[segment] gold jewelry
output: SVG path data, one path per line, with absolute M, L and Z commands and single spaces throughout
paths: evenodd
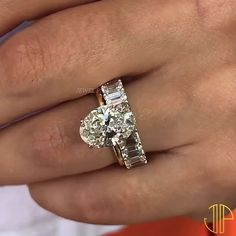
M 96 147 L 100 148 L 105 147 L 113 147 L 115 154 L 120 165 L 125 166 L 129 169 L 139 165 L 147 164 L 146 156 L 142 146 L 139 134 L 136 125 L 136 121 L 133 113 L 132 112 L 121 80 L 120 79 L 114 80 L 103 85 L 96 91 L 97 98 L 100 106 L 96 109 L 92 111 L 81 121 L 80 134 L 82 139 L 91 147 Z

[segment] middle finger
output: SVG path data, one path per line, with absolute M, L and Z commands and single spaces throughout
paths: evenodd
M 25 114 L 69 100 L 80 97 L 113 78 L 145 72 L 152 68 L 160 66 L 175 53 L 176 41 L 185 42 L 189 35 L 188 31 L 185 26 L 189 28 L 193 22 L 192 9 L 187 13 L 182 12 L 182 4 L 186 4 L 185 8 L 193 8 L 192 1 L 181 1 L 181 5 L 169 0 L 164 2 L 155 0 L 146 2 L 141 0 L 135 1 L 113 0 L 115 1 L 101 1 L 65 10 L 45 18 L 14 36 L 0 47 L 0 125 Z M 179 26 L 181 34 L 176 35 L 176 30 Z

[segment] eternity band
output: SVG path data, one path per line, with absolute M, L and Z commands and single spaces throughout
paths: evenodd
M 127 95 L 126 95 L 122 81 L 119 79 L 106 83 L 96 90 L 96 92 L 100 107 L 90 113 L 85 119 L 81 121 L 80 134 L 82 139 L 91 147 L 113 147 L 115 154 L 120 165 L 125 166 L 129 169 L 141 165 L 147 164 L 147 159 L 144 151 L 141 142 L 136 123 L 136 120 L 128 102 Z

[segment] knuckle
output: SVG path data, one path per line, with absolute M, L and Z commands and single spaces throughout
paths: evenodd
M 4 73 L 4 77 L 2 82 L 4 87 L 6 87 L 6 91 L 11 95 L 18 95 L 26 96 L 30 93 L 32 93 L 34 89 L 38 87 L 43 77 L 43 73 L 45 72 L 45 68 L 47 63 L 45 60 L 45 52 L 43 44 L 41 41 L 40 36 L 36 33 L 28 33 L 27 31 L 18 34 L 9 40 L 2 46 L 1 51 L 1 65 L 3 68 Z
M 235 103 L 233 103 L 235 96 L 234 90 L 235 86 L 233 82 L 233 78 L 227 70 L 221 68 L 215 72 L 201 76 L 199 79 L 193 82 L 188 92 L 190 95 L 191 99 L 198 108 L 207 115 L 208 114 L 209 116 L 218 114 L 218 120 L 225 119 L 225 117 L 229 117 L 234 111 Z M 227 77 L 227 83 L 226 79 Z
M 215 190 L 208 193 L 208 199 L 211 199 L 212 197 L 221 196 L 222 190 L 226 190 L 224 191 L 227 192 L 232 188 L 235 183 L 229 180 L 235 179 L 234 162 L 234 158 L 235 148 L 231 143 L 229 148 L 229 143 L 232 141 L 228 140 L 218 140 L 217 142 L 213 141 L 213 142 L 210 146 L 204 147 L 203 145 L 203 150 L 208 150 L 213 143 L 214 146 L 214 151 L 212 151 L 211 156 L 205 158 L 205 162 L 201 164 L 202 174 L 199 179 L 200 184 L 205 186 L 206 190 L 211 186 L 219 186 Z M 214 157 L 214 162 L 212 162 L 212 157 Z M 224 150 L 221 148 L 224 147 Z
M 63 153 L 67 147 L 70 139 L 66 133 L 65 128 L 61 124 L 55 123 L 51 124 L 51 122 L 47 122 L 44 126 L 43 124 L 33 132 L 32 137 L 32 141 L 31 150 L 34 161 L 36 165 L 47 168 L 63 168 L 67 163 L 67 159 Z
M 219 0 L 217 2 L 213 0 L 196 0 L 197 12 L 200 19 L 200 23 L 201 21 L 206 29 L 224 29 L 231 25 L 234 21 L 236 4 L 235 1 L 231 1 Z
M 170 90 L 165 96 L 165 101 L 163 101 L 167 104 L 172 104 L 171 109 L 167 111 L 162 111 L 163 115 L 162 120 L 168 119 L 170 122 L 174 124 L 180 117 L 184 115 L 191 105 L 192 101 L 190 93 L 186 90 L 180 87 L 175 87 L 177 88 L 170 89 Z

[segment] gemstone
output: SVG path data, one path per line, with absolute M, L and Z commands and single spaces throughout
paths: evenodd
M 89 146 L 94 147 L 106 147 L 113 146 L 119 143 L 121 140 L 126 139 L 132 134 L 135 128 L 135 119 L 133 114 L 131 111 L 128 103 L 123 103 L 116 105 L 107 105 L 101 106 L 94 110 L 81 122 L 80 133 L 81 137 Z
M 128 101 L 127 100 L 127 96 L 124 90 L 124 88 L 121 80 L 117 80 L 116 82 L 107 83 L 107 84 L 102 86 L 101 89 L 105 100 L 107 105 L 116 104 L 116 105 L 120 103 Z

